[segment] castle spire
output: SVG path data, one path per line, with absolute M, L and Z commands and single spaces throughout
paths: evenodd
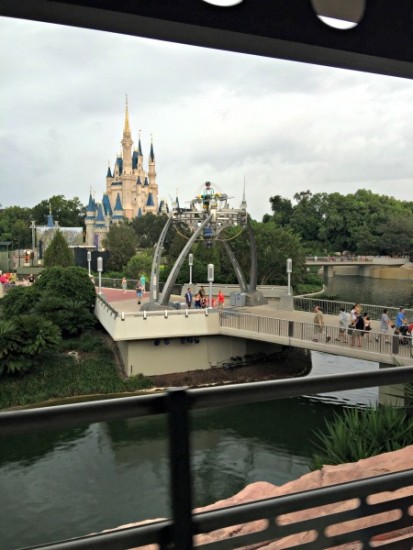
M 153 145 L 153 136 L 151 133 L 151 144 L 149 158 L 149 162 L 155 162 L 154 152 Z
M 128 104 L 128 98 L 126 94 L 125 118 L 124 129 L 124 134 L 130 135 L 131 132 L 130 131 L 129 119 Z
M 246 210 L 247 209 L 246 192 L 245 173 L 244 176 L 244 181 L 243 192 L 242 201 L 240 205 L 240 209 L 242 210 Z

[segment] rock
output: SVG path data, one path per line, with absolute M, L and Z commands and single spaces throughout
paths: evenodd
M 257 482 L 249 485 L 235 495 L 205 507 L 196 509 L 195 512 L 204 512 L 258 500 L 270 498 L 342 483 L 404 470 L 413 469 L 413 445 L 400 450 L 361 460 L 356 463 L 345 464 L 333 466 L 325 466 L 320 470 L 306 474 L 296 480 L 287 483 L 281 486 L 276 486 L 266 482 Z M 228 527 L 197 536 L 196 544 L 204 544 L 210 542 L 229 539 L 263 529 L 266 523 L 264 519 L 247 524 Z M 310 532 L 304 532 L 297 535 L 292 535 L 273 542 L 259 543 L 243 548 L 253 550 L 277 550 L 307 543 L 312 540 Z M 374 538 L 378 545 L 383 540 L 395 542 L 402 536 L 413 532 L 413 519 L 412 526 Z M 318 508 L 316 513 L 320 515 L 352 508 L 351 500 L 324 506 Z M 358 528 L 363 529 L 378 522 L 373 517 L 355 520 Z M 413 495 L 413 487 L 409 486 L 391 493 L 391 499 L 407 495 Z M 389 511 L 380 514 L 380 522 L 386 523 L 398 516 L 396 511 Z M 297 512 L 293 515 L 296 520 L 315 516 L 314 508 L 310 511 Z M 375 501 L 386 501 L 389 497 L 389 493 L 381 493 L 374 496 Z M 340 546 L 340 550 L 355 550 L 358 546 L 353 543 Z M 283 522 L 290 522 L 293 514 L 286 514 L 283 518 Z M 156 544 L 139 548 L 146 550 L 156 550 Z M 331 528 L 337 530 L 343 527 L 338 525 Z

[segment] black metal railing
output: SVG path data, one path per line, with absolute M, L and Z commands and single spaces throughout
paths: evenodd
M 120 550 L 148 544 L 157 544 L 160 549 L 191 550 L 195 536 L 231 526 L 246 524 L 257 521 L 252 532 L 243 533 L 241 528 L 236 537 L 198 545 L 202 550 L 224 550 L 306 533 L 306 543 L 295 547 L 318 550 L 358 540 L 359 548 L 371 548 L 375 538 L 380 537 L 380 548 L 395 548 L 402 550 L 412 547 L 413 533 L 410 529 L 406 539 L 391 543 L 391 533 L 405 529 L 413 524 L 410 510 L 412 493 L 386 495 L 380 499 L 376 494 L 413 486 L 413 469 L 322 488 L 198 514 L 192 514 L 192 492 L 190 430 L 190 410 L 223 405 L 244 404 L 326 392 L 405 383 L 413 381 L 413 367 L 399 367 L 378 370 L 373 376 L 371 371 L 358 373 L 283 380 L 188 390 L 174 389 L 162 394 L 97 401 L 77 404 L 0 413 L 0 437 L 37 430 L 72 427 L 97 422 L 167 413 L 168 429 L 172 517 L 163 521 L 86 536 L 31 548 Z M 314 509 L 323 505 L 341 503 L 335 510 L 321 513 Z M 383 522 L 379 515 L 391 510 L 395 511 L 392 522 Z M 360 527 L 357 521 L 367 518 L 369 527 Z

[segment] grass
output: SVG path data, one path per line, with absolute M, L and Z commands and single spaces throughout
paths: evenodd
M 148 388 L 153 385 L 150 380 L 141 375 L 125 379 L 120 376 L 113 354 L 102 333 L 96 330 L 84 334 L 77 338 L 63 341 L 58 351 L 46 355 L 42 363 L 26 374 L 17 376 L 8 375 L 0 378 L 0 409 L 33 405 L 51 400 L 94 395 L 102 395 L 135 392 Z M 67 355 L 67 351 L 75 351 L 79 353 L 79 362 Z

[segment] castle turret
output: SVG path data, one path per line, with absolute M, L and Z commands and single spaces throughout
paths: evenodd
M 90 247 L 94 246 L 94 229 L 96 218 L 96 213 L 97 207 L 90 191 L 88 206 L 87 204 L 86 211 L 85 221 L 86 231 L 86 235 L 85 244 Z

